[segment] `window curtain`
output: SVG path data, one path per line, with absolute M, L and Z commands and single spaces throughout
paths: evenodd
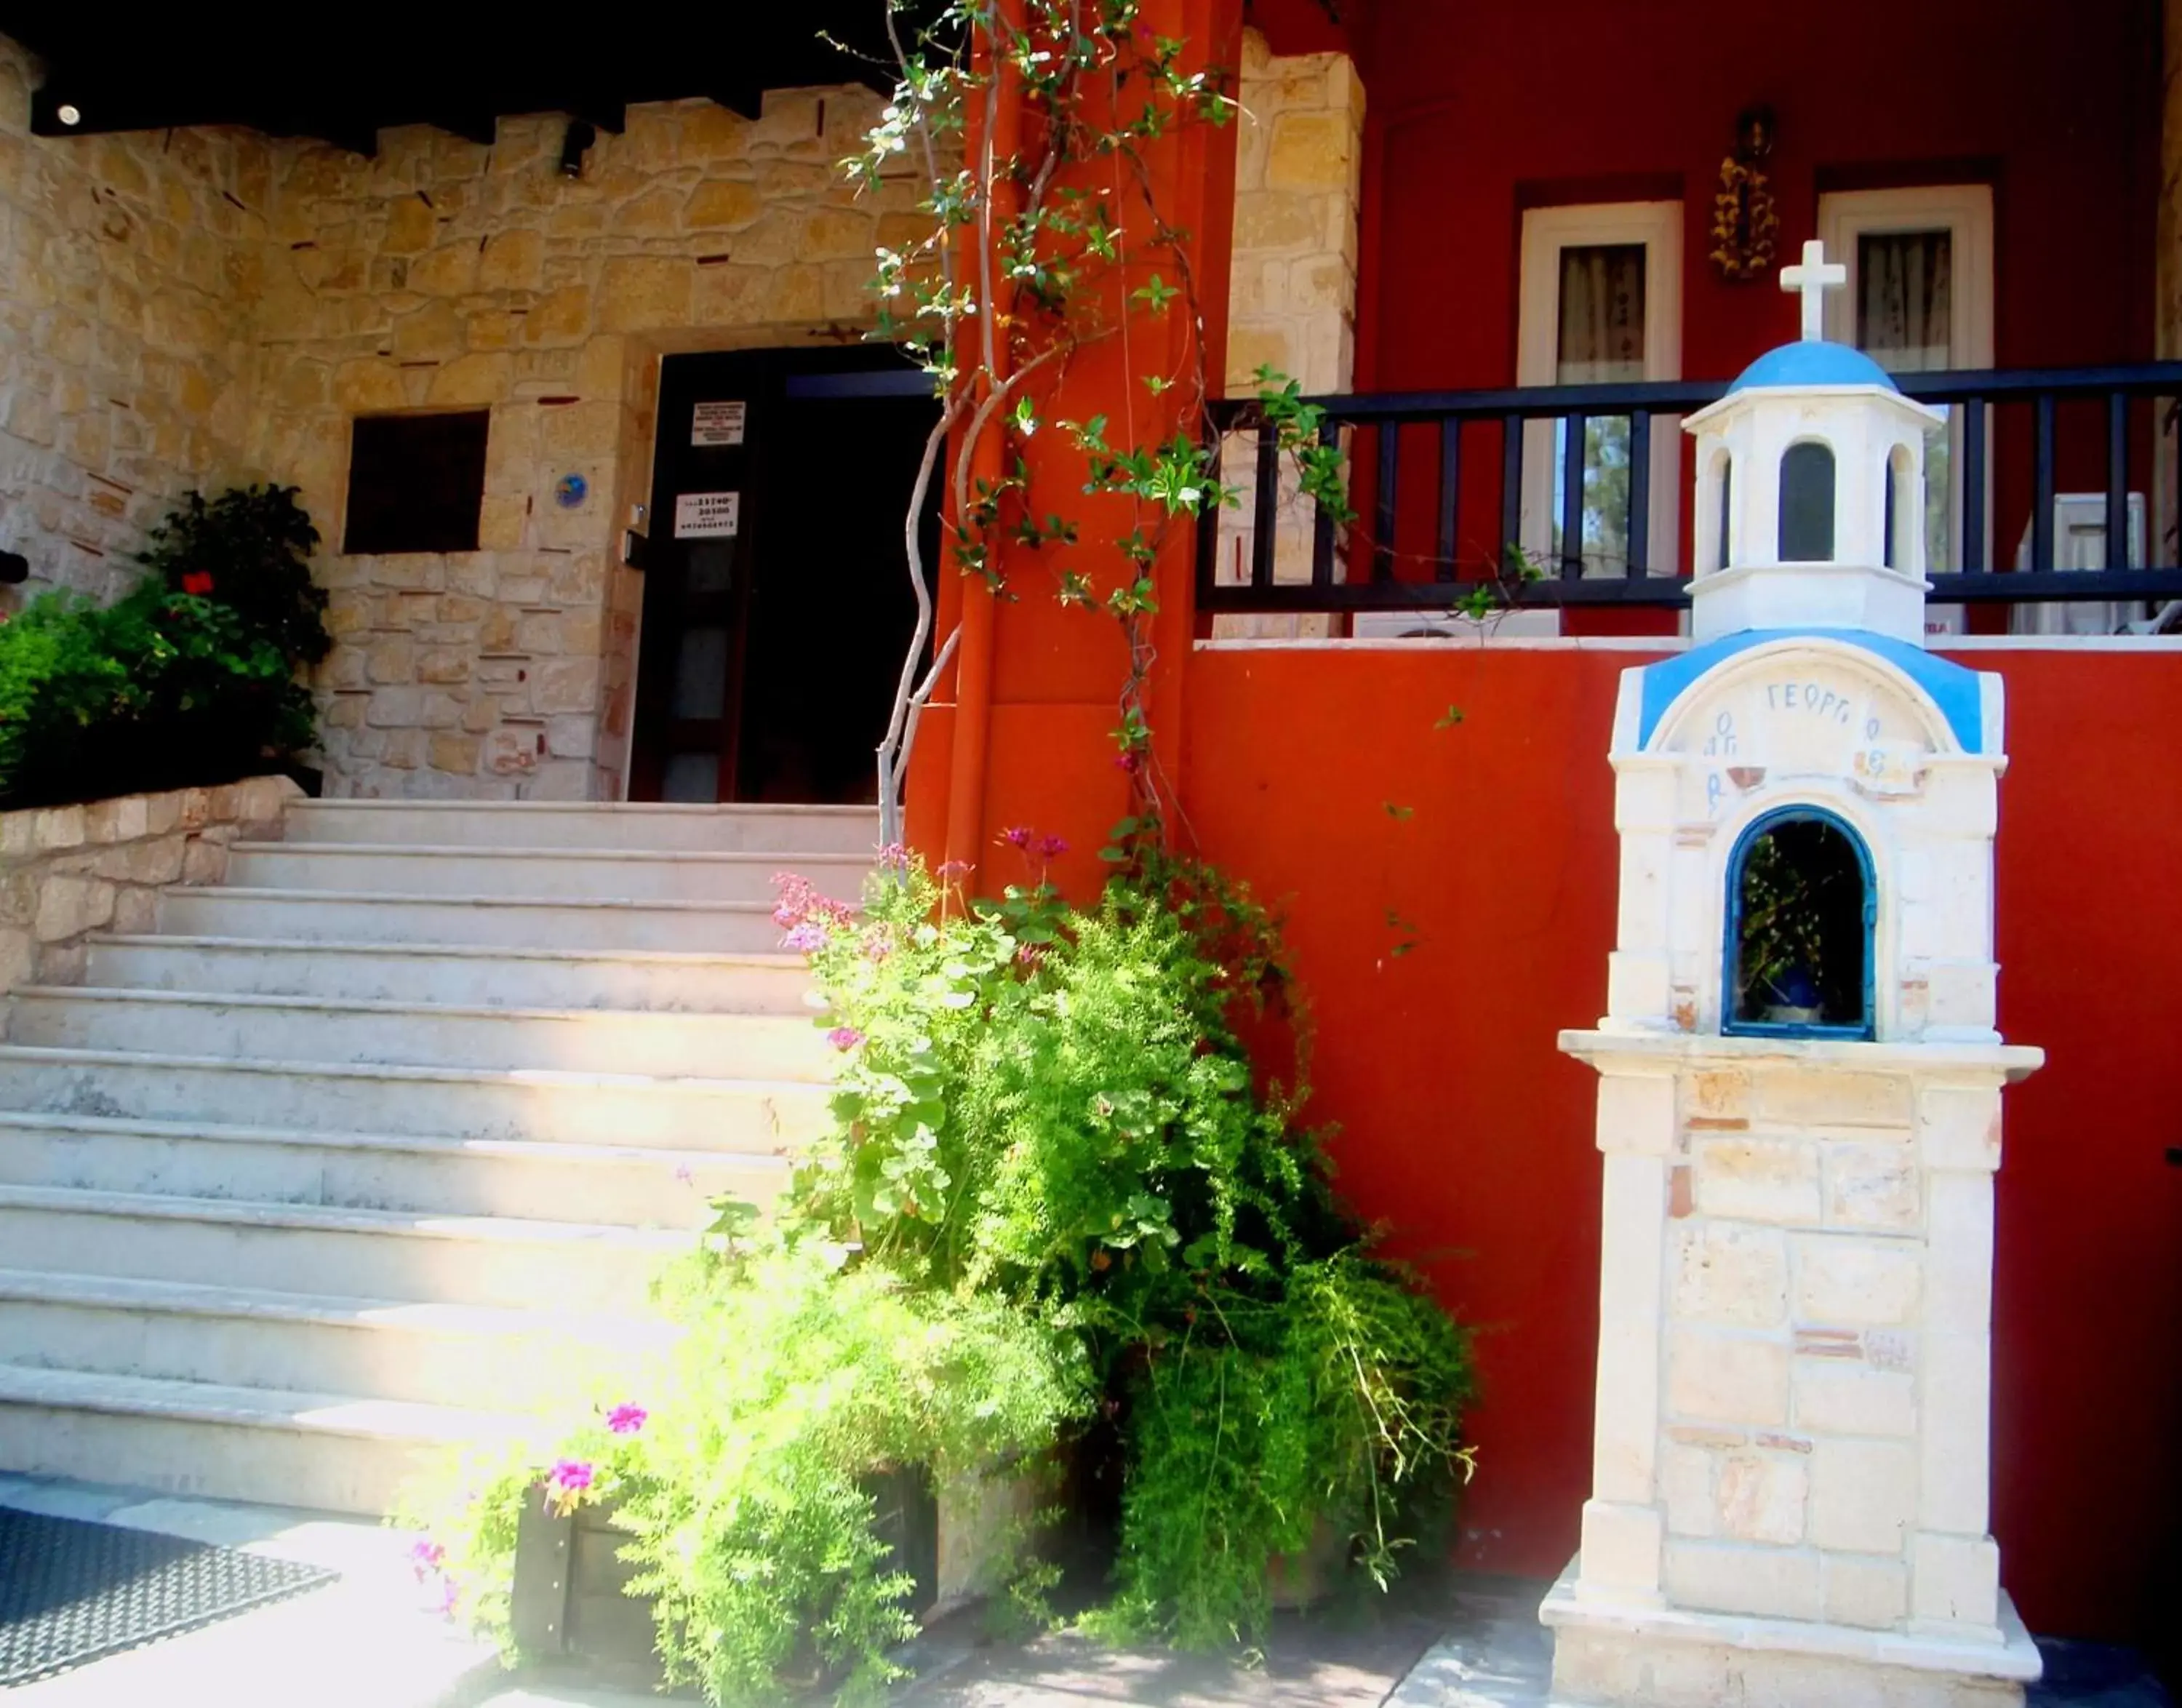
M 1642 244 L 1571 246 L 1562 249 L 1556 383 L 1571 385 L 1640 380 L 1644 377 L 1645 308 L 1645 248 Z
M 1646 251 L 1642 244 L 1569 246 L 1561 251 L 1556 380 L 1561 385 L 1641 381 L 1645 376 Z M 1628 559 L 1630 422 L 1627 417 L 1593 417 L 1585 422 L 1581 560 L 1586 576 L 1622 575 Z M 1565 422 L 1554 430 L 1552 550 L 1557 559 L 1565 549 L 1560 527 Z
M 1952 367 L 1952 233 L 1942 230 L 1860 235 L 1858 241 L 1857 345 L 1891 371 L 1932 371 Z
M 1889 371 L 1903 373 L 1945 369 L 1954 366 L 1952 342 L 1952 232 L 1943 230 L 1860 234 L 1858 239 L 1856 344 Z M 1925 542 L 1928 568 L 1942 570 L 1953 567 L 1952 465 L 1956 411 L 1950 408 L 1951 425 L 1926 434 Z M 1962 607 L 1936 604 L 1927 609 L 1927 631 L 1958 632 L 1964 620 Z

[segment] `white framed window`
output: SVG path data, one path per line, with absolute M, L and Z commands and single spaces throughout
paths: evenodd
M 1992 194 L 1989 185 L 1962 184 L 1824 194 L 1819 200 L 1818 226 L 1827 252 L 1847 269 L 1847 287 L 1825 302 L 1827 336 L 1863 350 L 1891 373 L 1991 368 L 1994 362 L 1994 255 Z M 1951 407 L 1949 423 L 1929 433 L 1926 449 L 1926 563 L 1935 571 L 1957 568 L 1965 502 L 1983 507 L 1987 542 L 1992 541 L 1990 489 L 1967 496 L 1963 489 L 1963 411 Z M 1927 611 L 1929 633 L 1962 632 L 1963 607 L 1936 604 Z
M 1681 378 L 1682 205 L 1678 200 L 1550 207 L 1526 210 L 1522 227 L 1516 382 L 1522 385 L 1570 385 Z M 1581 552 L 1586 576 L 1621 576 L 1628 563 L 1631 417 L 1605 416 L 1585 423 Z M 1541 421 L 1526 428 L 1520 543 L 1553 574 L 1562 557 L 1566 424 Z M 1659 416 L 1651 422 L 1647 562 L 1652 574 L 1675 573 L 1681 462 L 1679 419 Z

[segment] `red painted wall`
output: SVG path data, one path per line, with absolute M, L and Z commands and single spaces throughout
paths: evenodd
M 2066 7 L 2024 0 L 1840 0 L 1823 7 L 1692 0 L 1668 8 L 1615 1 L 1382 0 L 1360 23 L 1360 68 L 1367 92 L 1372 219 L 1360 265 L 1359 390 L 1482 386 L 1513 383 L 1520 206 L 1653 196 L 1677 180 L 1685 202 L 1683 363 L 1687 376 L 1725 378 L 1796 330 L 1796 306 L 1774 284 L 1727 285 L 1707 260 L 1711 197 L 1739 109 L 1763 102 L 1775 108 L 1779 136 L 1771 164 L 1785 252 L 1814 233 L 1819 188 L 1985 179 L 1996 186 L 1996 358 L 2003 368 L 2148 358 L 2152 350 L 2152 233 L 2158 151 L 2159 18 L 2152 0 L 2105 0 Z
M 1515 383 L 1522 210 L 1547 204 L 1679 197 L 1684 204 L 1682 374 L 1725 380 L 1797 329 L 1797 308 L 1772 279 L 1731 285 L 1708 261 L 1711 201 L 1739 110 L 1764 103 L 1775 110 L 1777 142 L 1770 162 L 1784 263 L 1814 230 L 1821 191 L 1971 180 L 1991 185 L 1996 208 L 1996 360 L 2001 367 L 2068 366 L 2150 358 L 2153 349 L 2152 260 L 2158 151 L 2159 16 L 2155 0 L 2061 7 L 2024 0 L 1847 0 L 1819 8 L 1699 0 L 1670 8 L 1588 0 L 1542 6 L 1515 0 L 1386 0 L 1347 15 L 1367 96 L 1367 151 L 1358 313 L 1357 390 L 1465 389 Z M 1994 553 L 2009 563 L 2030 508 L 2030 412 L 2007 407 L 1994 420 Z M 1470 574 L 1500 554 L 1497 428 L 1468 440 L 1459 552 Z M 2060 490 L 2102 489 L 2105 443 L 2094 405 L 2063 409 Z M 1420 563 L 1431 554 L 1436 509 L 1428 477 L 1407 476 L 1397 551 Z M 1277 52 L 1326 47 L 1326 30 L 1268 0 L 1260 9 Z M 1569 632 L 1673 632 L 1670 615 L 1589 610 L 1565 618 Z M 2147 491 L 2154 435 L 2149 407 L 2133 417 L 2132 483 Z M 1406 469 L 1429 465 L 1432 448 L 1420 434 L 1404 453 Z M 2002 612 L 1974 612 L 1974 628 L 2005 629 Z M 1694 533 L 1684 507 L 1682 552 Z
M 1165 554 L 1152 722 L 1187 835 L 1288 911 L 1298 968 L 1316 1006 L 1318 1117 L 1338 1123 L 1344 1185 L 1481 1333 L 1481 1474 L 1466 1512 L 1465 1558 L 1502 1571 L 1552 1573 L 1570 1554 L 1587 1478 L 1598 1227 L 1591 1074 L 1556 1053 L 1555 1032 L 1598 1018 L 1615 907 L 1610 775 L 1604 759 L 1616 674 L 1641 652 L 1483 648 L 1191 651 L 1187 545 Z M 1999 362 L 2025 367 L 2147 357 L 2159 48 L 2155 0 L 2089 0 L 2077 6 L 1845 0 L 1827 7 L 1624 4 L 1624 0 L 1386 0 L 1342 8 L 1371 101 L 1358 387 L 1480 386 L 1513 380 L 1519 205 L 1681 187 L 1687 206 L 1684 372 L 1725 377 L 1794 327 L 1777 289 L 1722 286 L 1703 258 L 1710 186 L 1737 108 L 1766 99 L 1780 119 L 1774 169 L 1786 241 L 1808 231 L 1818 186 L 1980 175 L 1996 186 Z M 2049 1050 L 2051 1066 L 2013 1095 L 2000 1201 L 1995 1516 L 2009 1584 L 2038 1629 L 2146 1642 L 2170 1624 L 2182 1516 L 2182 1176 L 2160 1154 L 2181 1139 L 2166 1032 L 2182 936 L 2171 900 L 2182 848 L 2171 733 L 2182 724 L 2182 657 L 2174 653 L 2008 652 L 1974 658 L 2008 678 L 2013 768 L 2003 785 L 1999 897 L 2003 1027 Z M 991 856 L 998 829 L 1033 823 L 1077 844 L 1057 874 L 1077 894 L 1099 881 L 1095 847 L 1127 797 L 1108 736 L 1122 660 L 1110 623 L 1054 607 L 1048 567 L 1009 562 L 1019 601 L 991 612 L 991 646 L 969 687 L 950 680 L 927 722 L 910 797 L 912 840 L 984 863 L 988 890 L 1016 877 Z M 1193 230 L 1199 277 L 1225 278 L 1228 142 L 1160 164 Z M 1126 372 L 1103 353 L 1069 369 L 1058 413 L 1144 412 Z M 1254 0 L 1279 52 L 1328 46 L 1310 0 Z M 1162 0 L 1177 35 L 1231 41 L 1235 0 Z M 1053 446 L 1038 452 L 1036 507 L 1079 510 L 1080 463 Z M 943 577 L 949 618 L 985 596 Z
M 1570 1556 L 1588 1484 L 1598 1221 L 1592 1072 L 1559 1056 L 1555 1033 L 1598 1018 L 1615 914 L 1616 855 L 1606 749 L 1618 673 L 1646 653 L 1451 646 L 1443 649 L 1201 650 L 1190 659 L 1183 800 L 1205 853 L 1286 907 L 1297 968 L 1318 1023 L 1315 1116 L 1341 1128 L 1334 1149 L 1345 1191 L 1410 1254 L 1431 1255 L 1441 1296 L 1479 1330 L 1487 1397 L 1476 1418 L 1481 1465 L 1465 1518 L 1464 1557 L 1488 1569 L 1550 1575 Z M 2005 651 L 1960 655 L 2007 679 L 2010 768 L 2002 784 L 1997 899 L 2002 1029 L 2011 1040 L 2044 1045 L 2050 1065 L 2011 1095 L 1999 1199 L 1994 1507 L 2007 1583 L 2038 1630 L 2149 1642 L 2165 1627 L 2157 1594 L 2182 1513 L 2182 1175 L 2161 1154 L 2181 1138 L 2167 995 L 2182 964 L 2182 925 L 2167 902 L 2182 854 L 2171 732 L 2182 725 L 2182 654 Z M 1465 713 L 1454 729 L 1434 727 L 1451 703 Z

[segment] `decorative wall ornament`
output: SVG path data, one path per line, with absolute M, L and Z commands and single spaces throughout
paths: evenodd
M 1737 119 L 1736 148 L 1721 164 L 1719 189 L 1714 197 L 1711 258 L 1725 280 L 1744 283 L 1759 277 L 1773 265 L 1778 224 L 1769 175 L 1763 164 L 1772 150 L 1775 126 L 1769 108 L 1749 108 Z

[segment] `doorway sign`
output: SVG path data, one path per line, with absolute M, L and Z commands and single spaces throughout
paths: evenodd
M 731 537 L 739 532 L 739 491 L 680 493 L 676 496 L 674 535 L 678 539 Z

